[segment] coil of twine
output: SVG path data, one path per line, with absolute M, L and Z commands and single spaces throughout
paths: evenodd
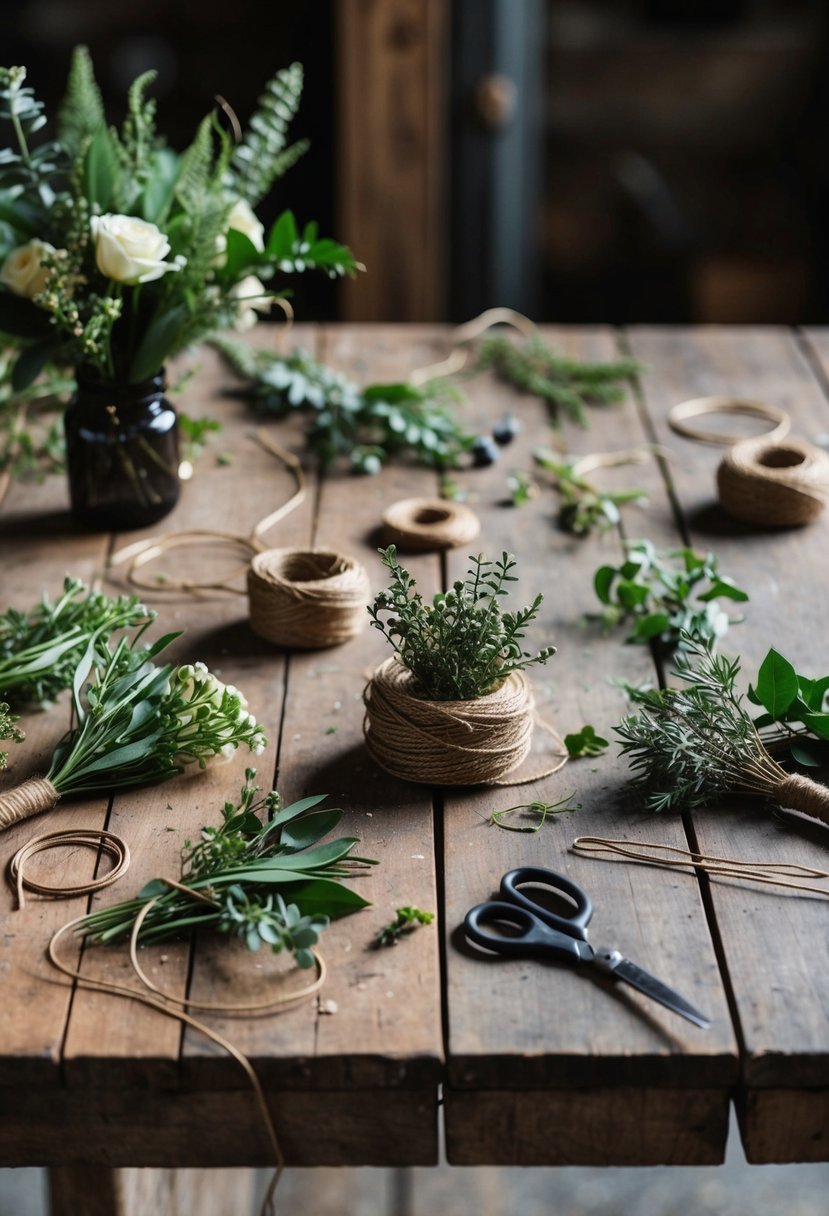
M 427 701 L 412 695 L 413 676 L 394 656 L 381 664 L 364 690 L 364 736 L 369 753 L 379 765 L 394 776 L 420 783 L 447 785 L 468 785 L 491 783 L 518 767 L 530 751 L 533 728 L 533 699 L 528 681 L 522 672 L 512 672 L 497 690 L 474 701 Z
M 724 457 L 717 471 L 717 484 L 720 504 L 727 513 L 744 522 L 774 527 L 805 525 L 816 519 L 829 497 L 829 455 L 804 440 L 790 437 L 782 442 L 769 441 L 765 436 L 736 443 Z
M 16 823 L 45 811 L 51 810 L 56 804 L 60 797 L 59 793 L 47 778 L 34 776 L 15 787 L 0 794 L 0 831 L 4 830 Z
M 730 414 L 754 417 L 771 424 L 762 437 L 768 441 L 783 439 L 788 433 L 791 421 L 789 416 L 784 410 L 760 401 L 724 396 L 712 396 L 689 400 L 673 406 L 668 413 L 668 423 L 672 430 L 686 438 L 721 446 L 726 446 L 740 442 L 746 436 L 730 434 L 717 430 L 707 430 L 688 425 L 688 420 L 704 416 Z
M 449 549 L 467 544 L 477 536 L 480 530 L 480 521 L 473 511 L 463 504 L 435 498 L 414 498 L 398 501 L 387 509 L 383 516 L 383 537 L 386 545 L 393 544 L 400 550 L 415 552 Z
M 247 576 L 250 624 L 255 633 L 266 640 L 281 646 L 300 649 L 324 648 L 345 642 L 357 634 L 367 622 L 366 604 L 371 588 L 366 570 L 351 557 L 328 550 L 298 550 L 285 548 L 267 550 L 253 557 Z

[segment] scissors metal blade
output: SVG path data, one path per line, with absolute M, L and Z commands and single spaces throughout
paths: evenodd
M 701 1013 L 679 994 L 645 970 L 622 956 L 618 951 L 602 949 L 596 951 L 593 961 L 599 967 L 617 979 L 623 980 L 639 991 L 703 1029 L 709 1029 L 711 1020 Z

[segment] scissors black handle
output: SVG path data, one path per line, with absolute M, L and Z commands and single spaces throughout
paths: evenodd
M 503 901 L 490 901 L 476 906 L 467 913 L 464 923 L 466 935 L 474 943 L 496 953 L 514 956 L 536 955 L 567 960 L 572 963 L 592 960 L 594 951 L 588 944 L 571 935 L 549 927 L 532 911 L 518 903 Z M 491 931 L 487 926 L 498 924 L 509 928 L 509 934 Z
M 587 941 L 587 928 L 593 913 L 593 906 L 587 893 L 577 884 L 563 875 L 543 867 L 524 866 L 511 870 L 502 877 L 500 888 L 502 897 L 527 911 L 550 927 L 582 941 Z M 529 893 L 525 893 L 521 888 L 529 883 L 564 895 L 574 902 L 574 910 L 566 915 L 557 914 L 547 908 Z

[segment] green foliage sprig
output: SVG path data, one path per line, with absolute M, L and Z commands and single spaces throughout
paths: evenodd
M 471 565 L 464 580 L 457 580 L 450 590 L 436 594 L 430 604 L 424 602 L 410 573 L 398 563 L 394 545 L 380 551 L 383 563 L 392 574 L 388 590 L 379 592 L 368 609 L 372 624 L 390 641 L 399 659 L 415 678 L 419 695 L 428 700 L 473 700 L 495 690 L 510 674 L 537 663 L 544 664 L 555 652 L 555 647 L 544 647 L 533 655 L 520 646 L 528 625 L 536 618 L 543 598 L 539 593 L 529 606 L 514 612 L 501 612 L 500 599 L 508 594 L 508 584 L 517 582 L 515 557 L 505 552 L 493 562 L 480 555 L 470 557 Z
M 404 383 L 367 385 L 363 388 L 300 350 L 282 358 L 265 351 L 257 351 L 225 335 L 217 338 L 213 343 L 238 373 L 251 381 L 249 393 L 257 411 L 280 418 L 297 411 L 308 418 L 307 443 L 324 470 L 339 458 L 346 458 L 355 472 L 375 474 L 390 457 L 402 455 L 434 468 L 456 467 L 462 454 L 472 447 L 475 437 L 464 431 L 451 408 L 459 394 L 440 380 L 420 387 Z
M 626 716 L 614 730 L 635 774 L 626 791 L 629 797 L 651 811 L 695 809 L 705 807 L 729 792 L 751 795 L 793 808 L 829 823 L 829 789 L 797 774 L 789 775 L 768 752 L 737 688 L 740 663 L 715 654 L 710 640 L 699 641 L 686 637 L 675 671 L 686 687 L 654 690 L 628 688 L 628 693 L 640 712 Z
M 580 809 L 580 804 L 570 805 L 571 795 L 567 795 L 552 804 L 539 800 L 492 811 L 488 821 L 496 826 L 509 831 L 534 834 L 540 832 L 546 822 L 559 814 L 572 813 Z M 507 822 L 512 815 L 520 816 L 521 822 Z M 528 818 L 530 822 L 522 822 Z
M 12 383 L 13 370 L 21 357 L 20 349 L 8 346 L 0 350 L 0 471 L 13 478 L 38 477 L 64 469 L 65 446 L 62 411 L 66 401 L 75 388 L 75 378 L 56 366 L 47 363 L 36 380 L 20 391 Z
M 772 647 L 760 666 L 756 679 L 748 688 L 747 699 L 753 704 L 761 707 L 765 711 L 753 720 L 769 749 L 781 745 L 785 746 L 795 761 L 814 768 L 825 763 L 826 744 L 829 739 L 829 712 L 826 707 L 829 677 L 810 678 L 797 673 L 792 663 Z
M 431 924 L 434 919 L 434 913 L 425 912 L 414 906 L 408 905 L 397 909 L 395 919 L 379 930 L 375 943 L 379 947 L 397 945 L 403 936 L 407 935 L 414 931 L 418 926 Z
M 717 640 L 727 632 L 729 625 L 742 618 L 729 618 L 720 605 L 720 598 L 743 603 L 750 597 L 729 578 L 719 574 L 717 559 L 713 553 L 699 554 L 688 547 L 660 553 L 649 540 L 627 543 L 625 560 L 619 566 L 603 565 L 594 574 L 594 590 L 604 608 L 597 618 L 609 629 L 623 622 L 633 624 L 626 641 L 637 643 L 657 642 L 666 651 L 677 649 L 683 636 Z
M 66 362 L 91 368 L 106 380 L 134 384 L 156 374 L 167 358 L 216 329 L 249 327 L 277 294 L 282 277 L 314 269 L 335 278 L 362 269 L 348 248 L 320 235 L 314 222 L 299 228 L 291 211 L 284 210 L 267 233 L 252 209 L 305 147 L 301 143 L 286 148 L 286 132 L 298 104 L 303 79 L 299 64 L 277 74 L 267 87 L 247 131 L 236 146 L 215 113 L 204 117 L 190 146 L 180 155 L 168 146 L 156 128 L 156 103 L 148 94 L 156 73 L 146 72 L 133 82 L 128 94 L 126 116 L 120 128 L 108 125 L 88 51 L 78 46 L 73 55 L 65 97 L 58 111 L 55 140 L 33 147 L 32 140 L 47 121 L 41 105 L 25 85 L 25 68 L 0 69 L 0 119 L 9 125 L 9 145 L 0 152 L 0 331 L 18 338 L 26 348 L 15 366 L 15 387 L 22 388 L 34 380 L 46 360 L 60 355 Z
M 62 594 L 53 601 L 45 593 L 37 605 L 26 611 L 9 608 L 0 617 L 0 692 L 17 704 L 33 703 L 42 706 L 49 704 L 63 690 L 71 686 L 80 662 L 88 653 L 91 661 L 108 659 L 111 639 L 118 631 L 138 628 L 142 633 L 155 617 L 136 596 L 109 597 L 102 593 L 90 591 L 82 581 L 68 576 L 64 581 Z
M 552 423 L 557 424 L 564 415 L 584 428 L 588 426 L 587 407 L 607 404 L 623 399 L 627 382 L 642 371 L 641 365 L 630 359 L 590 363 L 563 356 L 550 347 L 540 336 L 530 337 L 521 344 L 497 333 L 486 338 L 480 344 L 477 357 L 477 369 L 490 369 L 520 391 L 541 397 L 547 403 Z
M 79 923 L 77 931 L 100 945 L 128 938 L 140 913 L 153 900 L 138 933 L 138 943 L 152 944 L 183 936 L 205 926 L 241 939 L 251 951 L 265 944 L 275 953 L 290 952 L 299 968 L 313 965 L 313 947 L 329 921 L 368 905 L 365 899 L 340 881 L 375 862 L 352 854 L 358 840 L 349 836 L 318 844 L 342 819 L 340 809 L 316 809 L 326 796 L 311 796 L 284 807 L 276 790 L 257 800 L 261 788 L 254 784 L 256 769 L 248 769 L 238 803 L 225 802 L 220 826 L 205 826 L 197 843 L 186 842 L 182 853 L 181 888 L 171 888 L 163 879 L 154 879 L 133 899 L 92 913 Z
M 534 460 L 543 468 L 553 474 L 561 500 L 558 516 L 558 524 L 561 530 L 583 538 L 595 530 L 601 532 L 618 525 L 621 519 L 620 507 L 630 503 L 647 501 L 647 492 L 641 489 L 617 490 L 600 490 L 574 472 L 574 462 L 561 459 L 547 449 L 539 448 L 533 451 Z
M 585 757 L 593 757 L 603 754 L 609 746 L 609 741 L 596 733 L 595 729 L 591 724 L 586 724 L 578 731 L 565 735 L 564 742 L 569 758 L 574 759 Z

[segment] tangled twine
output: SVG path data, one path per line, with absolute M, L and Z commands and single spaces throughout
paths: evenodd
M 412 695 L 413 675 L 393 656 L 379 667 L 364 690 L 364 736 L 369 753 L 380 766 L 394 776 L 420 783 L 443 785 L 514 784 L 538 780 L 558 770 L 566 760 L 566 751 L 555 765 L 514 782 L 499 780 L 518 767 L 531 751 L 534 703 L 529 683 L 522 672 L 512 672 L 496 691 L 472 701 L 427 701 Z
M 0 793 L 0 831 L 5 830 L 14 824 L 35 815 L 53 808 L 60 797 L 59 793 L 47 778 L 34 776 L 9 790 Z
M 128 870 L 130 862 L 130 852 L 126 843 L 114 833 L 101 829 L 82 829 L 61 830 L 43 834 L 34 838 L 16 852 L 9 863 L 9 879 L 16 892 L 18 909 L 25 906 L 24 889 L 53 898 L 69 898 L 76 895 L 90 893 L 112 884 Z M 33 855 L 58 847 L 88 847 L 109 855 L 114 861 L 113 868 L 106 874 L 79 884 L 52 886 L 40 883 L 28 877 L 24 869 Z
M 383 516 L 383 537 L 386 545 L 395 544 L 398 549 L 413 552 L 421 552 L 453 548 L 468 544 L 477 536 L 480 530 L 480 520 L 470 508 L 460 503 L 430 498 L 413 498 L 399 501 L 387 509 Z
M 727 513 L 745 522 L 767 526 L 795 526 L 810 523 L 820 514 L 829 495 L 829 455 L 805 440 L 790 438 L 779 444 L 763 436 L 735 444 L 724 457 L 717 471 L 717 482 L 720 504 Z
M 314 550 L 272 549 L 256 555 L 252 560 L 248 573 L 249 611 L 251 626 L 257 635 L 280 646 L 305 649 L 313 649 L 337 645 L 356 635 L 366 622 L 366 602 L 370 594 L 370 583 L 365 569 L 352 558 L 332 551 Z
M 688 419 L 709 415 L 726 414 L 748 415 L 772 423 L 771 427 L 762 437 L 768 440 L 785 438 L 790 428 L 790 416 L 783 410 L 763 402 L 725 396 L 710 396 L 685 401 L 672 407 L 668 415 L 669 426 L 677 433 L 687 438 L 716 445 L 727 446 L 740 442 L 746 436 L 726 434 L 718 431 L 709 431 L 692 427 L 687 424 Z

